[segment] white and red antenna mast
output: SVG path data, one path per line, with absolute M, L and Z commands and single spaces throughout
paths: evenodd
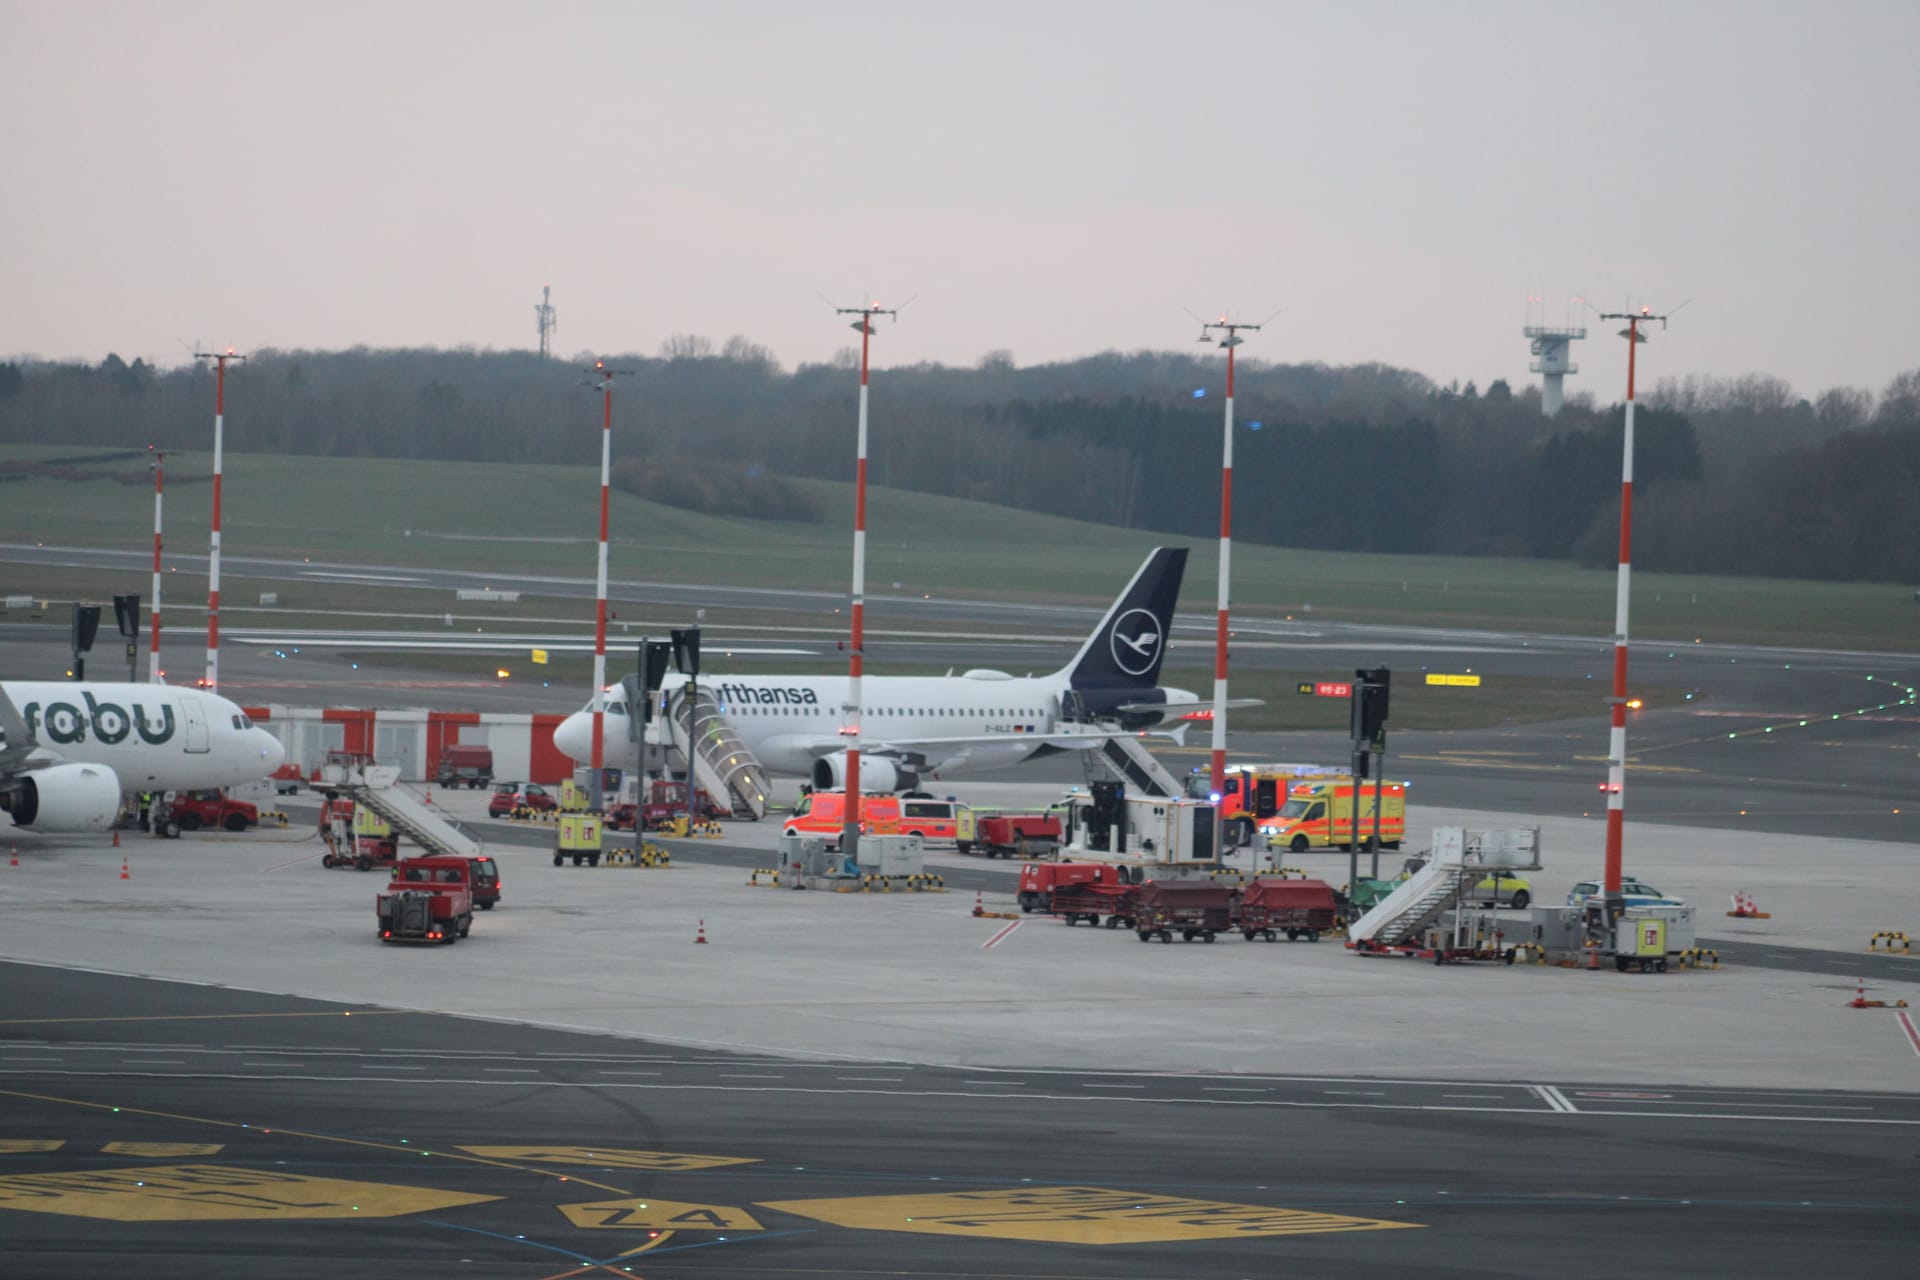
M 860 755 L 861 689 L 863 667 L 866 494 L 868 464 L 869 380 L 870 339 L 874 332 L 873 319 L 883 314 L 897 320 L 899 308 L 884 309 L 877 302 L 855 308 L 835 307 L 836 314 L 858 316 L 851 326 L 862 335 L 858 402 L 852 580 L 850 602 L 849 689 L 845 723 L 842 730 L 848 741 L 841 854 L 851 857 L 857 854 L 861 787 Z
M 610 450 L 613 381 L 616 376 L 632 376 L 631 371 L 608 369 L 604 361 L 596 360 L 591 376 L 597 381 L 603 396 L 603 410 L 596 593 L 595 653 L 593 675 L 590 805 L 593 812 L 603 812 L 604 718 L 606 679 L 606 651 L 610 485 Z
M 1232 485 L 1235 381 L 1235 351 L 1244 341 L 1241 332 L 1259 332 L 1264 323 L 1229 322 L 1223 315 L 1217 322 L 1203 322 L 1199 342 L 1212 342 L 1218 332 L 1217 345 L 1227 351 L 1227 374 L 1224 417 L 1222 491 L 1220 521 L 1214 690 L 1211 723 L 1210 795 L 1218 806 L 1225 793 L 1230 611 Z
M 1600 320 L 1627 320 L 1627 328 L 1619 332 L 1629 343 L 1626 401 L 1624 411 L 1623 457 L 1614 646 L 1614 658 L 1607 791 L 1607 819 L 1603 890 L 1608 929 L 1625 914 L 1622 878 L 1629 616 L 1631 525 L 1637 346 L 1648 341 L 1641 328 L 1656 320 L 1664 328 L 1669 317 L 1687 303 L 1683 303 L 1664 315 L 1654 315 L 1647 306 L 1627 313 L 1599 313 Z
M 150 626 L 151 636 L 149 680 L 156 684 L 163 683 L 160 661 L 162 570 L 163 454 L 150 444 L 149 451 L 152 455 L 152 468 L 155 476 L 154 509 L 153 572 L 151 592 Z
M 224 399 L 224 383 L 228 362 L 247 358 L 236 355 L 230 346 L 224 353 L 195 352 L 195 359 L 214 359 L 217 368 L 215 425 L 213 457 L 209 586 L 207 666 L 205 688 L 218 692 L 218 638 L 222 505 Z

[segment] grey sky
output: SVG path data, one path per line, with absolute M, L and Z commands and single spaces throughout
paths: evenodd
M 826 358 L 851 337 L 816 298 L 918 300 L 877 347 L 878 362 L 967 362 L 1003 346 L 1023 365 L 1113 348 L 1185 346 L 1195 333 L 1182 308 L 1254 319 L 1285 309 L 1245 353 L 1274 360 L 1387 361 L 1445 379 L 1525 379 L 1524 298 L 1545 292 L 1557 321 L 1574 291 L 1608 304 L 1695 302 L 1649 352 L 1650 377 L 1769 371 L 1809 394 L 1839 383 L 1877 388 L 1920 361 L 1916 339 L 1920 6 L 1912 3 L 1302 4 L 944 3 L 0 3 L 0 120 L 9 177 L 0 219 L 7 269 L 0 352 L 179 361 L 186 341 L 257 346 L 530 346 L 540 285 L 553 284 L 560 352 L 652 350 L 670 333 L 745 334 L 791 365 Z M 1621 342 L 1577 343 L 1575 389 L 1617 399 L 1625 374 Z

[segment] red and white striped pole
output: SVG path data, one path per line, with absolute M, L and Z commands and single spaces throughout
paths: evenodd
M 1642 323 L 1658 319 L 1664 324 L 1667 316 L 1653 316 L 1646 307 L 1631 313 L 1602 313 L 1600 319 L 1627 319 L 1628 327 L 1620 333 L 1630 343 L 1624 416 L 1623 455 L 1609 752 L 1606 841 L 1602 888 L 1609 926 L 1623 916 L 1625 907 L 1622 884 L 1627 692 L 1634 431 L 1635 427 L 1635 388 L 1638 345 L 1648 340 L 1641 332 Z
M 604 760 L 604 713 L 606 678 L 606 643 L 610 485 L 610 451 L 613 373 L 605 369 L 604 361 L 596 361 L 595 369 L 599 376 L 603 397 L 603 411 L 596 591 L 595 653 L 593 675 L 591 769 L 592 775 L 589 792 L 594 812 L 604 812 L 602 787 Z
M 153 562 L 150 619 L 150 656 L 149 679 L 151 683 L 163 683 L 160 662 L 162 574 L 163 453 L 149 446 L 153 459 L 153 468 L 155 476 Z
M 246 358 L 236 356 L 231 347 L 224 353 L 196 353 L 196 358 L 215 359 L 217 368 L 211 511 L 211 537 L 209 567 L 209 590 L 206 689 L 218 692 L 218 640 L 222 511 L 224 400 L 224 384 L 227 362 Z
M 1222 486 L 1220 521 L 1215 666 L 1211 734 L 1210 791 L 1216 806 L 1222 803 L 1225 793 L 1230 611 L 1233 442 L 1235 382 L 1235 349 L 1245 340 L 1238 335 L 1241 330 L 1258 331 L 1261 325 L 1228 322 L 1224 320 L 1202 326 L 1203 342 L 1216 329 L 1224 335 L 1218 343 L 1227 351 L 1227 375 L 1224 419 Z
M 881 314 L 897 316 L 897 310 L 883 310 L 876 305 L 857 308 L 836 308 L 836 314 L 854 314 L 860 318 L 852 325 L 862 336 L 857 420 L 856 483 L 851 596 L 849 688 L 845 724 L 842 731 L 848 740 L 841 850 L 844 856 L 857 856 L 861 789 L 861 715 L 864 627 L 864 599 L 870 347 L 874 317 Z

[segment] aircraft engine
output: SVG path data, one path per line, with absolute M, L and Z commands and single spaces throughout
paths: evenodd
M 860 788 L 863 794 L 886 794 L 918 788 L 919 774 L 903 767 L 899 761 L 891 758 L 863 755 L 860 764 Z M 813 787 L 818 790 L 839 791 L 844 789 L 847 773 L 847 753 L 841 752 L 818 758 L 813 764 L 811 780 Z
M 19 774 L 0 802 L 19 826 L 50 832 L 106 831 L 111 828 L 121 804 L 121 788 L 116 774 L 105 765 L 76 763 L 58 765 Z

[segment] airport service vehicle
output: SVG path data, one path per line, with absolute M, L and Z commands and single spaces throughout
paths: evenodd
M 537 784 L 527 783 L 504 782 L 495 784 L 489 800 L 488 815 L 495 818 L 506 816 L 518 810 L 526 809 L 548 811 L 558 808 L 558 803 L 550 793 Z
M 971 812 L 967 807 L 951 799 L 942 800 L 921 796 L 908 795 L 900 799 L 899 833 L 920 836 L 924 842 L 958 843 L 960 815 Z
M 1321 933 L 1334 927 L 1335 897 L 1332 887 L 1320 880 L 1262 877 L 1247 883 L 1236 898 L 1233 924 L 1248 942 L 1259 936 L 1272 943 L 1282 931 L 1291 942 L 1304 935 L 1310 943 L 1317 941 Z
M 1164 943 L 1170 943 L 1173 932 L 1179 931 L 1188 943 L 1198 937 L 1208 943 L 1233 926 L 1235 888 L 1210 879 L 1177 879 L 1150 882 L 1137 886 L 1133 927 L 1140 942 L 1147 942 L 1156 936 Z
M 1332 848 L 1347 852 L 1353 845 L 1354 780 L 1349 776 L 1309 780 L 1294 784 L 1280 813 L 1260 827 L 1269 847 L 1299 853 L 1315 848 Z M 1405 783 L 1385 782 L 1378 787 L 1379 831 L 1382 848 L 1398 850 L 1405 835 Z M 1376 784 L 1363 778 L 1359 800 L 1359 842 L 1363 845 L 1374 836 Z
M 45 832 L 107 832 L 116 820 L 125 793 L 203 790 L 264 779 L 281 765 L 285 752 L 273 735 L 255 725 L 239 706 L 211 692 L 147 683 L 0 681 L 0 808 L 19 826 Z
M 176 793 L 168 816 L 181 831 L 194 831 L 203 828 L 241 832 L 259 824 L 258 808 L 253 804 L 233 799 L 218 790 L 203 790 Z
M 1251 844 L 1257 828 L 1273 824 L 1287 801 L 1294 786 L 1317 778 L 1337 775 L 1337 770 L 1323 766 L 1288 764 L 1241 764 L 1227 767 L 1218 802 L 1221 823 L 1235 836 L 1231 844 L 1238 847 Z M 1186 781 L 1186 794 L 1193 799 L 1212 800 L 1211 771 L 1205 766 L 1198 766 L 1190 773 Z
M 371 809 L 356 805 L 353 800 L 331 794 L 323 802 L 318 821 L 321 838 L 326 850 L 321 859 L 322 866 L 328 868 L 351 866 L 364 872 L 379 866 L 391 866 L 398 858 L 398 841 L 389 823 Z
M 826 839 L 828 848 L 837 848 L 845 823 L 845 793 L 838 791 L 816 791 L 801 797 L 783 825 L 783 834 L 814 836 Z M 860 798 L 861 811 L 859 828 L 862 834 L 888 835 L 901 833 L 901 799 L 891 795 L 873 795 L 863 793 Z
M 987 857 L 1007 857 L 1034 858 L 1055 856 L 1061 846 L 1063 829 L 1060 815 L 1056 813 L 1014 813 L 980 812 L 962 806 L 957 818 L 955 836 L 957 851 L 962 854 L 979 853 Z
M 1119 885 L 1126 882 L 1121 868 L 1111 864 L 1084 862 L 1031 862 L 1022 867 L 1017 899 L 1023 912 L 1046 911 L 1051 909 L 1052 896 L 1058 889 L 1083 884 Z
M 400 860 L 394 864 L 392 882 L 375 896 L 380 940 L 385 941 L 419 941 L 453 943 L 470 931 L 474 903 L 473 882 L 474 859 L 437 855 Z
M 1685 906 L 1683 899 L 1662 893 L 1658 889 L 1630 877 L 1622 876 L 1622 892 L 1626 907 L 1656 906 Z M 1604 891 L 1599 881 L 1583 881 L 1576 884 L 1568 894 L 1566 902 L 1569 907 L 1583 907 L 1589 899 L 1604 900 Z
M 491 785 L 493 772 L 493 757 L 489 746 L 457 744 L 446 745 L 441 752 L 434 780 L 437 785 L 453 789 L 464 786 L 472 790 Z
M 1183 547 L 1155 549 L 1070 662 L 1054 674 L 1022 677 L 983 668 L 945 677 L 863 677 L 859 789 L 863 794 L 915 791 L 922 776 L 953 777 L 1004 768 L 1063 750 L 1100 750 L 1115 733 L 1185 732 L 1187 715 L 1213 705 L 1191 692 L 1157 684 L 1188 553 Z M 700 696 L 712 698 L 745 750 L 771 775 L 803 778 L 823 792 L 845 789 L 848 757 L 844 708 L 849 702 L 848 677 L 811 674 L 722 676 L 700 675 Z M 660 731 L 660 716 L 643 735 L 631 723 L 640 693 L 637 676 L 614 687 L 603 737 L 604 763 L 639 774 L 647 740 Z M 592 718 L 590 707 L 567 718 L 553 733 L 557 749 L 579 762 L 591 760 Z M 684 707 L 685 676 L 666 674 L 659 695 L 668 707 Z
M 1056 887 L 1051 893 L 1048 908 L 1050 913 L 1064 919 L 1070 927 L 1083 919 L 1091 926 L 1097 926 L 1104 917 L 1107 928 L 1132 927 L 1137 907 L 1137 887 L 1130 884 L 1110 884 L 1087 882 Z
M 610 806 L 607 811 L 607 826 L 614 830 L 631 830 L 637 822 L 641 830 L 651 831 L 658 830 L 686 814 L 686 782 L 679 780 L 656 779 L 651 782 L 647 800 L 638 804 L 623 803 Z M 731 815 L 716 803 L 706 789 L 696 789 L 696 821 L 717 821 Z
M 298 794 L 302 780 L 302 774 L 299 766 L 291 763 L 284 763 L 270 775 L 274 785 L 275 793 L 279 795 L 293 795 Z
M 501 899 L 501 882 L 497 865 L 491 857 L 479 856 L 470 858 L 470 882 L 474 905 L 483 910 L 491 910 Z
M 1530 881 L 1523 877 L 1497 870 L 1494 873 L 1480 880 L 1463 895 L 1463 901 L 1478 904 L 1490 903 L 1499 906 L 1525 910 L 1533 900 Z
M 1075 860 L 1124 863 L 1142 869 L 1187 867 L 1203 871 L 1219 867 L 1221 852 L 1216 843 L 1215 807 L 1207 801 L 1187 798 L 1130 795 L 1118 782 L 1093 782 L 1087 792 L 1072 792 L 1064 799 L 1063 855 Z

